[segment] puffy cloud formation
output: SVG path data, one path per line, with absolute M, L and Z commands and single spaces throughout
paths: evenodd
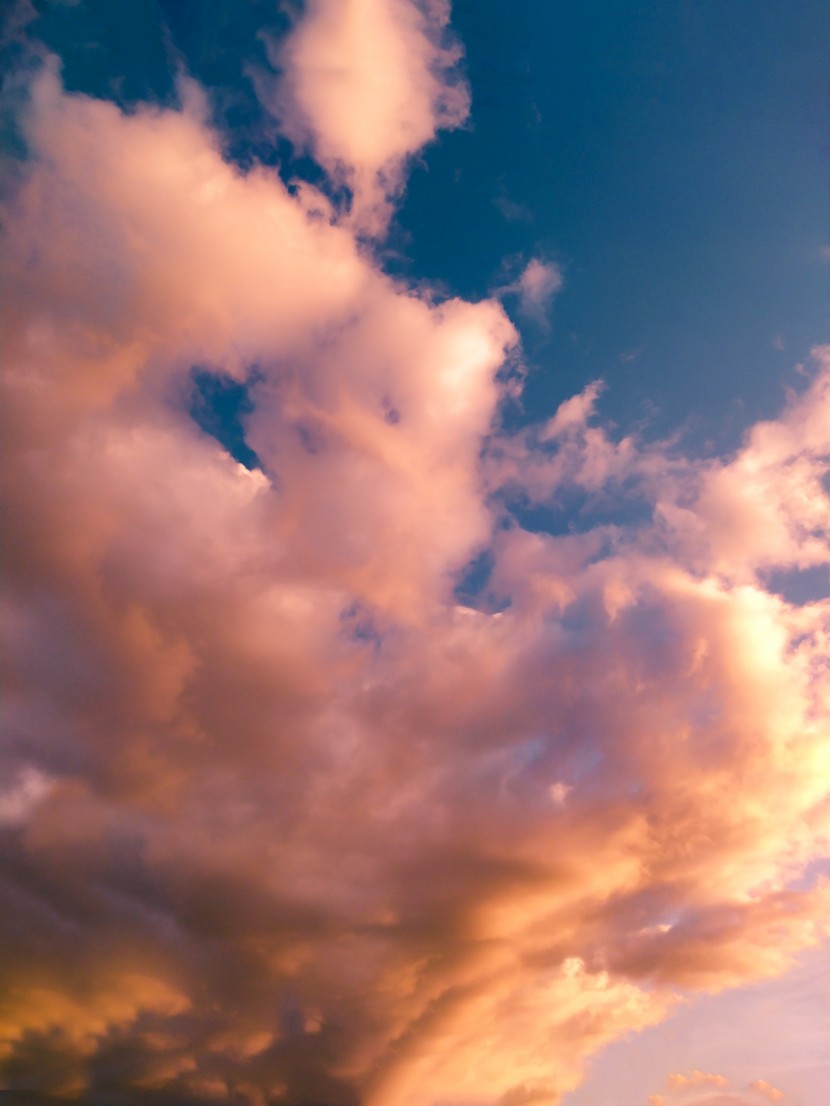
M 386 277 L 359 243 L 359 227 L 310 186 L 287 189 L 273 170 L 238 171 L 224 161 L 191 85 L 182 110 L 134 110 L 64 93 L 53 64 L 36 76 L 23 120 L 29 156 L 4 212 L 4 630 L 9 652 L 0 791 L 0 1073 L 21 1101 L 168 1106 L 421 1106 L 442 1100 L 550 1104 L 579 1082 L 583 1059 L 608 1040 L 660 1019 L 684 990 L 715 990 L 780 972 L 823 932 L 827 895 L 814 863 L 826 847 L 830 599 L 793 603 L 776 580 L 829 563 L 830 350 L 817 350 L 812 380 L 776 420 L 756 425 L 734 457 L 695 461 L 664 445 L 614 438 L 596 422 L 597 385 L 565 403 L 548 423 L 507 434 L 500 421 L 518 336 L 498 301 L 444 300 Z M 346 166 L 359 194 L 432 134 L 437 121 L 431 6 L 316 3 L 289 43 L 289 87 L 323 165 Z M 363 147 L 334 101 L 361 106 L 379 78 L 361 69 L 396 54 L 355 54 L 336 97 L 327 50 L 356 34 L 374 11 L 376 33 L 424 43 L 422 67 L 400 72 L 383 110 L 375 146 Z M 259 465 L 247 470 L 192 419 L 197 368 L 246 385 L 251 407 L 243 431 Z M 563 498 L 581 501 L 580 526 L 541 534 L 521 525 L 529 503 L 556 510 Z
M 287 40 L 266 40 L 271 60 L 283 70 L 282 82 L 270 102 L 288 135 L 308 147 L 332 176 L 352 189 L 354 224 L 372 233 L 382 229 L 390 210 L 388 200 L 401 188 L 403 163 L 434 137 L 439 127 L 457 127 L 468 116 L 469 100 L 465 84 L 453 73 L 461 51 L 446 38 L 450 7 L 446 0 L 311 0 L 301 21 Z

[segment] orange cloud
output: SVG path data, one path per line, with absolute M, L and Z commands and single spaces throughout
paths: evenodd
M 552 1103 L 579 1082 L 584 1059 L 607 1041 L 662 1018 L 686 988 L 716 990 L 779 972 L 825 932 L 826 886 L 810 876 L 826 845 L 829 599 L 793 604 L 768 587 L 767 572 L 827 563 L 830 352 L 817 350 L 814 382 L 776 419 L 754 428 L 736 457 L 701 462 L 631 438 L 617 441 L 595 421 L 596 384 L 564 404 L 549 423 L 510 436 L 500 428 L 505 366 L 518 339 L 499 303 L 446 300 L 387 278 L 360 246 L 361 221 L 339 214 L 311 187 L 291 193 L 270 170 L 241 174 L 224 161 L 194 87 L 184 85 L 182 110 L 120 110 L 62 90 L 52 62 L 35 78 L 23 122 L 31 154 L 4 211 L 6 361 L 3 382 L 6 593 L 2 610 L 10 657 L 1 813 L 0 1067 L 7 1087 L 82 1102 L 90 1089 L 128 1104 L 207 1102 L 416 1106 L 436 1100 Z M 443 8 L 319 3 L 289 41 L 289 88 L 322 164 L 345 171 L 367 211 L 412 151 L 462 108 L 437 106 Z M 261 466 L 248 472 L 190 418 L 194 365 L 246 382 L 253 407 L 243 431 Z M 408 58 L 369 148 L 349 128 L 377 75 L 329 72 L 331 55 L 376 12 L 372 58 Z M 561 536 L 525 532 L 511 510 L 517 496 L 553 504 L 566 487 L 586 495 L 586 532 Z M 589 522 L 592 497 L 632 495 L 653 505 L 649 522 Z M 473 608 L 457 599 L 458 581 L 484 551 L 493 568 Z
M 722 1075 L 694 1070 L 688 1073 L 676 1073 L 668 1075 L 668 1084 L 673 1089 L 685 1089 L 691 1087 L 711 1086 L 720 1088 L 728 1086 L 728 1080 Z
M 726 1076 L 695 1069 L 686 1073 L 672 1073 L 667 1077 L 667 1093 L 648 1095 L 648 1102 L 655 1106 L 669 1106 L 673 1103 L 684 1103 L 688 1106 L 751 1106 L 759 1101 L 759 1096 L 773 1102 L 783 1102 L 786 1097 L 784 1093 L 764 1079 L 756 1079 L 747 1085 L 746 1092 L 737 1090 Z
M 772 1102 L 780 1102 L 784 1097 L 784 1093 L 766 1080 L 758 1079 L 749 1084 L 749 1089 L 757 1092 Z

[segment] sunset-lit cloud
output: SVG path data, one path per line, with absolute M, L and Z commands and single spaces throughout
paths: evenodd
M 710 1086 L 715 1087 L 724 1087 L 728 1085 L 728 1080 L 722 1075 L 693 1070 L 689 1073 L 674 1073 L 669 1075 L 668 1080 L 669 1086 L 674 1089 L 686 1089 L 692 1087 Z
M 469 101 L 467 88 L 455 70 L 461 51 L 448 37 L 449 4 L 444 0 L 415 3 L 410 0 L 313 0 L 287 40 L 265 40 L 271 60 L 283 71 L 280 83 L 265 100 L 276 113 L 287 136 L 308 146 L 331 177 L 352 189 L 353 226 L 372 232 L 382 230 L 390 211 L 389 202 L 400 190 L 406 161 L 435 136 L 438 128 L 459 126 L 467 116 Z
M 517 277 L 494 288 L 494 295 L 512 300 L 516 303 L 520 315 L 544 327 L 549 324 L 549 313 L 554 297 L 562 288 L 564 281 L 562 270 L 556 263 L 543 261 L 538 258 L 533 258 L 523 266 Z M 512 257 L 504 266 L 508 273 L 514 266 L 517 259 Z
M 753 1081 L 749 1086 L 751 1090 L 757 1091 L 772 1102 L 780 1102 L 784 1097 L 784 1093 L 779 1089 L 763 1079 L 759 1079 Z
M 780 973 L 826 933 L 828 885 L 814 873 L 827 848 L 830 598 L 793 601 L 779 581 L 830 564 L 830 348 L 816 348 L 804 388 L 728 456 L 704 458 L 609 428 L 599 415 L 600 382 L 565 401 L 551 418 L 514 431 L 503 415 L 521 380 L 519 335 L 498 298 L 469 302 L 388 276 L 363 241 L 382 226 L 411 154 L 466 111 L 442 4 L 319 2 L 278 46 L 285 74 L 274 104 L 286 129 L 355 200 L 348 212 L 311 184 L 290 188 L 266 166 L 243 173 L 227 161 L 197 84 L 183 80 L 180 109 L 140 106 L 132 112 L 64 90 L 54 57 L 36 70 L 20 121 L 28 155 L 4 208 L 4 631 L 10 658 L 0 793 L 0 1070 L 6 1086 L 68 1102 L 217 1106 L 426 1106 L 438 1102 L 555 1103 L 581 1080 L 585 1059 L 605 1043 L 661 1020 L 687 992 L 718 990 Z M 246 385 L 245 441 L 259 463 L 247 469 L 192 419 L 196 369 Z M 530 529 L 528 508 L 558 512 L 567 497 L 579 496 L 579 526 Z M 664 1094 L 721 1089 L 720 1075 L 670 1074 Z M 559 270 L 526 275 L 524 292 L 537 307 L 549 302 Z M 486 562 L 487 576 L 464 590 L 471 568 Z M 752 1092 L 778 1102 L 762 1079 Z
M 760 1106 L 764 1101 L 778 1103 L 784 1106 L 791 1101 L 784 1092 L 762 1078 L 753 1080 L 744 1087 L 737 1086 L 724 1075 L 696 1070 L 668 1075 L 665 1092 L 648 1095 L 649 1106 L 720 1106 Z

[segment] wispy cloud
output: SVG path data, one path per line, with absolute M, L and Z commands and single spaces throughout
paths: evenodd
M 496 295 L 517 297 L 519 310 L 524 315 L 543 325 L 547 325 L 549 309 L 556 294 L 563 286 L 563 276 L 560 267 L 552 262 L 545 262 L 537 258 L 532 258 L 523 268 L 518 277 L 509 283 L 499 286 L 495 291 Z
M 668 1076 L 665 1092 L 648 1095 L 649 1106 L 738 1106 L 759 1106 L 763 1101 L 779 1103 L 783 1106 L 792 1101 L 785 1093 L 764 1079 L 755 1079 L 743 1088 L 738 1088 L 726 1077 L 720 1074 L 694 1070 L 684 1073 L 673 1073 Z
M 750 1090 L 756 1091 L 772 1102 L 779 1102 L 785 1098 L 784 1093 L 779 1089 L 765 1080 L 761 1079 L 756 1079 L 749 1086 Z

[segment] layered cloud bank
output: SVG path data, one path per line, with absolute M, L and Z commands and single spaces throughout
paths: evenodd
M 579 1081 L 583 1059 L 607 1040 L 660 1019 L 686 990 L 715 990 L 779 972 L 821 935 L 828 900 L 817 862 L 826 852 L 830 600 L 795 601 L 799 576 L 830 564 L 830 350 L 817 350 L 804 388 L 776 420 L 755 426 L 735 456 L 702 460 L 603 430 L 595 415 L 598 385 L 567 401 L 548 422 L 508 434 L 500 415 L 516 388 L 517 334 L 498 301 L 444 300 L 386 277 L 361 242 L 399 186 L 406 157 L 464 111 L 464 97 L 448 77 L 441 7 L 315 3 L 282 50 L 292 127 L 355 200 L 345 213 L 309 185 L 286 187 L 270 169 L 242 174 L 224 161 L 197 88 L 186 85 L 182 111 L 117 107 L 64 92 L 52 61 L 33 80 L 23 121 L 29 156 L 5 208 L 5 630 L 10 656 L 0 797 L 0 1068 L 6 1088 L 71 1103 L 422 1106 L 435 1102 L 553 1103 Z M 251 408 L 243 426 L 253 467 L 245 468 L 194 421 L 195 369 L 246 384 Z M 345 71 L 335 62 L 369 22 L 387 49 L 347 50 Z M 535 507 L 554 520 L 544 533 L 527 528 Z M 561 503 L 580 509 L 556 532 Z M 371 66 L 388 62 L 390 87 Z

